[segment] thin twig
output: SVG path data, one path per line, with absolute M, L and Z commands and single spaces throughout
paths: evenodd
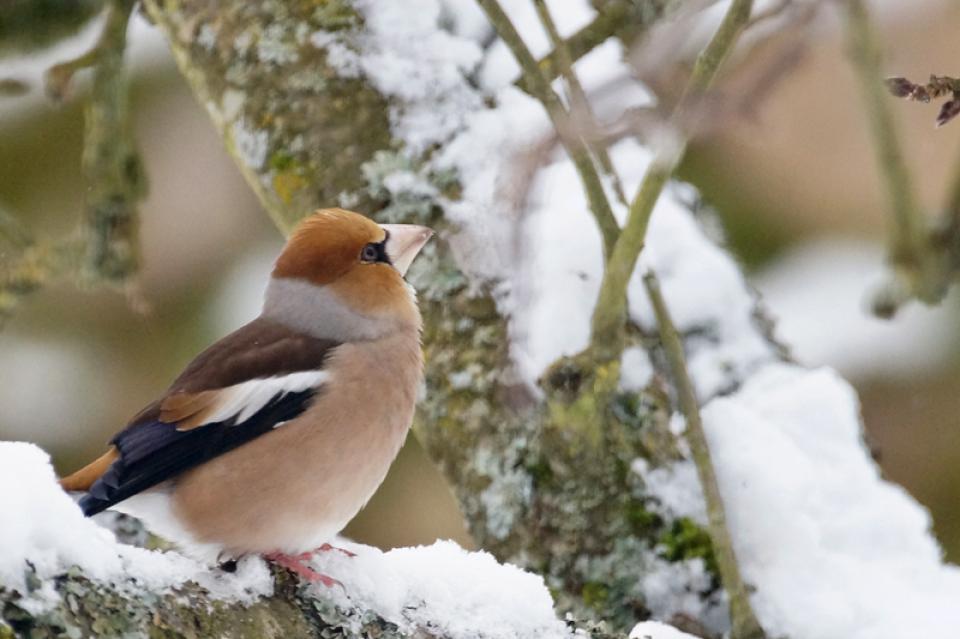
M 22 299 L 51 281 L 69 276 L 94 283 L 126 284 L 138 266 L 137 235 L 138 219 L 136 205 L 145 193 L 145 185 L 132 135 L 128 104 L 128 90 L 123 62 L 128 24 L 135 0 L 113 0 L 109 7 L 101 35 L 93 49 L 80 57 L 51 69 L 48 79 L 50 90 L 62 96 L 71 74 L 84 66 L 94 66 L 91 94 L 85 108 L 85 123 L 82 168 L 86 186 L 84 218 L 78 230 L 57 241 L 36 240 L 10 214 L 0 211 L 0 233 L 15 250 L 14 256 L 4 260 L 0 274 L 0 321 L 9 316 Z
M 960 234 L 960 162 L 957 162 L 954 170 L 953 179 L 949 188 L 946 206 L 945 207 L 945 219 L 947 222 L 946 226 L 953 228 Z
M 949 185 L 945 204 L 933 237 L 933 247 L 945 254 L 944 279 L 949 280 L 955 278 L 960 270 L 960 160 L 955 165 L 952 181 Z
M 922 220 L 910 175 L 899 144 L 896 123 L 888 104 L 888 99 L 881 80 L 880 45 L 874 32 L 863 0 L 845 0 L 843 4 L 846 30 L 850 57 L 859 80 L 876 150 L 877 159 L 891 203 L 894 230 L 891 249 L 896 261 L 916 262 L 922 235 Z
M 20 251 L 14 259 L 4 260 L 0 272 L 0 328 L 24 299 L 51 281 L 76 273 L 83 248 L 82 242 L 75 234 L 55 242 L 31 242 Z
M 619 1 L 605 3 L 594 20 L 563 41 L 572 63 L 583 57 L 598 46 L 608 41 L 610 37 L 616 34 L 624 34 L 630 41 L 637 35 L 636 30 L 644 27 L 638 20 L 629 20 L 633 7 L 630 1 Z M 535 63 L 548 82 L 560 76 L 561 70 L 558 58 L 559 49 L 555 47 L 551 52 Z M 528 77 L 524 75 L 515 82 L 519 88 L 531 94 Z
M 931 75 L 928 82 L 924 84 L 915 83 L 903 77 L 888 78 L 886 82 L 888 90 L 895 96 L 921 102 L 928 103 L 933 99 L 950 96 L 942 105 L 936 119 L 937 128 L 943 126 L 960 115 L 960 78 L 944 76 Z
M 539 18 L 547 33 L 555 52 L 561 75 L 567 85 L 572 119 L 580 129 L 594 130 L 596 126 L 596 118 L 583 88 L 573 68 L 573 62 L 566 44 L 561 37 L 554 21 L 546 4 L 546 0 L 533 0 Z M 621 181 L 614 168 L 606 147 L 595 139 L 585 138 L 584 140 L 602 170 L 609 180 L 616 196 L 622 204 L 627 205 L 626 198 Z
M 548 114 L 581 179 L 593 215 L 602 234 L 605 254 L 609 255 L 619 232 L 619 228 L 605 193 L 602 182 L 590 156 L 586 145 L 576 130 L 575 126 L 560 99 L 538 67 L 535 59 L 497 0 L 477 0 L 500 37 L 511 51 L 521 68 L 530 93 L 542 103 Z
M 927 228 L 900 145 L 896 122 L 891 111 L 881 74 L 881 46 L 872 26 L 866 6 L 862 0 L 843 0 L 842 7 L 850 58 L 860 83 L 867 117 L 875 149 L 876 159 L 890 203 L 891 229 L 889 244 L 890 260 L 896 270 L 899 281 L 894 288 L 928 302 L 940 301 L 944 292 L 944 284 L 936 272 L 939 268 L 935 255 L 929 248 Z M 895 298 L 903 297 L 900 293 L 893 295 L 888 290 L 875 303 L 875 312 L 886 314 L 896 311 Z
M 678 137 L 670 143 L 662 145 L 651 162 L 630 207 L 627 222 L 608 259 L 592 321 L 591 349 L 594 359 L 601 362 L 618 359 L 623 350 L 627 300 L 626 289 L 644 244 L 646 232 L 653 209 L 662 191 L 684 154 L 686 142 Z M 686 121 L 686 106 L 699 99 L 712 83 L 720 66 L 732 50 L 751 15 L 753 0 L 733 0 L 717 31 L 698 57 L 691 76 L 671 119 L 676 122 Z
M 87 187 L 84 224 L 88 245 L 85 267 L 86 275 L 96 281 L 122 285 L 139 267 L 137 202 L 145 196 L 146 187 L 140 160 L 133 137 L 129 113 L 128 85 L 123 60 L 128 22 L 134 4 L 134 0 L 114 0 L 110 7 L 98 47 L 91 94 L 85 110 L 85 129 L 82 167 Z
M 763 639 L 765 635 L 750 604 L 748 587 L 743 580 L 736 558 L 716 475 L 705 435 L 694 388 L 687 371 L 682 342 L 672 321 L 654 272 L 646 272 L 643 280 L 657 319 L 661 341 L 677 393 L 678 403 L 686 421 L 685 436 L 688 442 L 705 498 L 708 518 L 708 527 L 721 579 L 729 597 L 732 639 Z

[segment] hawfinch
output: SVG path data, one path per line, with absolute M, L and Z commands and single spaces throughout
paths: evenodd
M 315 549 L 329 549 L 327 542 L 355 516 L 381 484 L 410 427 L 422 374 L 421 321 L 413 290 L 402 277 L 433 231 L 421 226 L 377 224 L 358 214 L 337 208 L 318 211 L 298 224 L 275 264 L 259 317 L 200 353 L 159 399 L 142 410 L 112 439 L 110 451 L 60 482 L 67 491 L 86 491 L 79 504 L 87 516 L 112 508 L 142 518 L 150 529 L 197 556 L 230 561 L 246 554 L 259 554 L 310 579 L 333 583 L 301 563 Z

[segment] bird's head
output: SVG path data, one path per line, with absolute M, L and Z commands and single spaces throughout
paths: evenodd
M 400 224 L 378 224 L 359 214 L 341 209 L 322 209 L 305 218 L 293 231 L 275 264 L 264 307 L 264 316 L 318 336 L 345 341 L 377 338 L 403 328 L 419 328 L 420 319 L 413 293 L 403 277 L 416 256 L 433 234 L 432 230 L 421 226 Z

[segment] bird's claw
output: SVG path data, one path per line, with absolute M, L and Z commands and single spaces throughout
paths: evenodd
M 336 585 L 343 587 L 341 582 L 329 576 L 319 572 L 301 562 L 308 561 L 312 556 L 313 552 L 307 552 L 296 555 L 289 555 L 277 552 L 263 555 L 265 559 L 273 563 L 294 573 L 312 583 L 321 583 L 327 587 L 332 587 Z
M 348 557 L 353 558 L 357 556 L 357 554 L 343 548 L 337 547 L 332 545 L 328 543 L 324 543 L 319 547 L 315 549 L 310 553 L 306 553 L 312 555 L 313 553 L 320 552 L 338 551 Z

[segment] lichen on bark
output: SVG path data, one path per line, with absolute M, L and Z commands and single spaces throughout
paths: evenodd
M 55 580 L 55 588 L 59 601 L 38 610 L 36 602 L 25 603 L 24 593 L 0 587 L 0 639 L 27 637 L 35 639 L 102 637 L 120 637 L 160 639 L 191 637 L 216 637 L 220 639 L 265 639 L 351 637 L 371 637 L 387 639 L 422 636 L 422 629 L 403 632 L 394 624 L 367 610 L 341 608 L 308 592 L 304 586 L 287 573 L 276 571 L 274 594 L 250 603 L 218 601 L 202 588 L 190 582 L 167 593 L 159 594 L 145 590 L 134 592 L 90 580 L 75 569 Z M 40 582 L 28 567 L 28 582 L 40 588 Z
M 364 211 L 373 208 L 372 198 L 364 197 L 362 165 L 379 150 L 392 148 L 385 99 L 360 79 L 343 77 L 328 63 L 325 51 L 309 41 L 314 33 L 363 28 L 361 19 L 348 2 L 337 0 L 321 2 L 267 0 L 258 2 L 209 3 L 198 0 L 149 0 L 143 4 L 153 20 L 162 28 L 183 74 L 212 119 L 243 174 L 281 230 L 287 231 L 306 213 L 319 206 L 338 205 L 349 194 L 351 205 Z

